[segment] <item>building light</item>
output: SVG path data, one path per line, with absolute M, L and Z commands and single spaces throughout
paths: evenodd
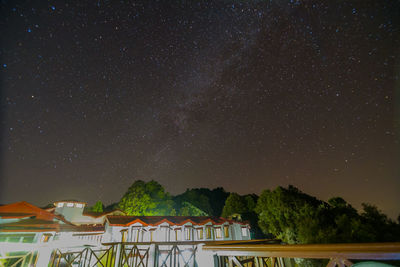
M 229 238 L 229 227 L 230 226 L 226 225 L 224 227 L 224 236 L 225 238 Z
M 78 208 L 82 208 L 83 206 L 83 204 L 81 203 L 77 203 L 76 206 Z
M 47 243 L 49 240 L 51 236 L 52 235 L 47 234 L 43 234 L 45 235 L 42 235 L 41 240 L 42 243 Z
M 176 241 L 181 241 L 181 230 L 180 229 L 176 229 L 175 232 L 175 237 Z
M 63 202 L 59 202 L 58 204 L 57 202 L 57 207 L 63 207 L 64 202 L 63 204 Z
M 191 238 L 191 228 L 185 228 L 185 238 L 186 240 L 190 240 Z
M 74 205 L 74 203 L 67 203 L 67 207 L 73 207 Z
M 246 227 L 243 227 L 241 228 L 242 232 L 242 236 L 248 236 L 248 232 Z
M 211 239 L 212 238 L 211 231 L 211 227 L 207 226 L 206 229 L 206 237 L 207 239 Z
M 197 231 L 197 236 L 199 240 L 203 239 L 203 228 L 198 228 Z
M 222 231 L 220 227 L 219 227 L 215 228 L 216 239 L 217 238 L 219 239 L 222 238 Z

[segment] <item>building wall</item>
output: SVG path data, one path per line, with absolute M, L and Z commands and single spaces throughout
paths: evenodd
M 110 226 L 107 222 L 105 234 L 103 240 L 109 240 L 109 242 L 121 242 L 124 236 L 125 242 L 172 242 L 179 241 L 177 242 L 192 241 L 212 241 L 235 240 L 246 240 L 250 239 L 250 233 L 247 226 L 236 223 L 231 224 L 227 223 L 220 225 L 214 225 L 210 222 L 204 225 L 192 225 L 190 222 L 180 226 L 170 225 L 166 222 L 156 226 L 144 226 L 139 223 L 136 223 L 126 227 L 118 226 Z M 224 227 L 228 227 L 226 231 Z

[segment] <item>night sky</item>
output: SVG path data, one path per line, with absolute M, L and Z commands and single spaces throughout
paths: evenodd
M 171 194 L 182 193 L 186 188 L 223 186 L 227 190 L 242 194 L 259 193 L 264 189 L 291 184 L 324 200 L 334 196 L 341 196 L 359 209 L 361 201 L 372 203 L 394 218 L 400 213 L 399 105 L 400 101 L 400 1 L 287 1 L 283 0 L 247 1 L 31 1 L 2 1 L 1 6 L 1 163 L 0 204 L 24 200 L 37 205 L 44 205 L 60 199 L 78 199 L 92 204 L 100 198 L 106 204 L 118 201 L 135 179 L 159 181 Z

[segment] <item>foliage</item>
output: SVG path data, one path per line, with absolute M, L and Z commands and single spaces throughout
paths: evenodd
M 327 203 L 303 193 L 293 186 L 286 188 L 279 187 L 272 191 L 268 190 L 263 191 L 257 203 L 256 211 L 259 216 L 259 225 L 264 233 L 270 233 L 288 243 L 336 243 L 359 242 L 374 242 L 399 241 L 400 237 L 400 225 L 389 219 L 374 206 L 367 204 L 363 204 L 363 212 L 360 214 L 349 204 L 343 199 L 339 197 L 330 199 Z
M 246 199 L 238 194 L 236 193 L 231 193 L 228 197 L 225 202 L 225 206 L 223 208 L 222 214 L 221 216 L 226 218 L 231 217 L 236 217 L 241 218 L 241 215 L 249 211 L 247 206 Z
M 210 214 L 212 214 L 212 210 L 210 202 L 208 197 L 200 192 L 199 190 L 193 189 L 191 190 L 187 189 L 184 193 L 175 197 L 174 199 L 176 206 L 176 210 L 177 210 L 181 211 L 178 213 L 182 213 L 181 210 L 183 209 L 186 211 L 183 213 L 191 213 L 187 210 L 191 209 L 190 210 L 194 211 L 193 208 L 195 208 L 202 212 L 199 213 Z M 191 207 L 188 206 L 190 205 Z
M 229 195 L 221 186 L 212 190 L 205 188 L 201 188 L 187 189 L 183 194 L 175 196 L 174 200 L 177 206 L 178 211 L 180 209 L 183 202 L 188 202 L 211 216 L 220 216 L 226 200 Z
M 224 217 L 233 219 L 246 221 L 250 224 L 251 228 L 251 232 L 252 238 L 256 238 L 258 239 L 266 237 L 258 226 L 258 217 L 254 210 L 257 202 L 258 196 L 254 194 L 249 195 L 241 196 L 236 193 L 231 193 L 226 200 L 221 216 Z
M 104 207 L 104 212 L 109 212 L 115 210 L 115 209 L 119 209 L 118 205 L 118 201 L 117 203 L 113 203 L 109 205 Z
M 270 233 L 287 243 L 310 243 L 321 238 L 322 233 L 319 232 L 318 221 L 323 203 L 312 197 L 302 193 L 297 188 L 290 186 L 287 188 L 279 187 L 273 191 L 267 190 L 263 191 L 257 203 L 256 211 L 259 216 L 259 225 L 264 233 Z M 309 237 L 308 232 L 314 232 L 314 234 Z
M 93 212 L 103 212 L 104 210 L 104 206 L 102 202 L 101 201 L 97 201 L 94 206 L 89 209 Z
M 198 208 L 190 203 L 185 201 L 181 205 L 181 209 L 180 207 L 178 216 L 208 216 L 208 214 Z
M 146 182 L 139 180 L 133 183 L 121 199 L 117 207 L 125 212 L 129 215 L 141 216 L 170 215 L 175 213 L 173 206 L 173 202 L 171 197 L 164 189 L 160 184 L 155 181 Z

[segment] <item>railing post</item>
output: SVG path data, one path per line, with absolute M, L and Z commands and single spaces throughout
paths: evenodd
M 157 267 L 158 263 L 158 257 L 156 249 L 156 244 L 151 244 L 149 245 L 148 258 L 148 266 L 146 267 Z
M 196 260 L 197 264 L 197 266 L 201 267 L 202 266 L 215 266 L 214 260 L 213 253 L 208 251 L 203 250 L 203 248 L 204 244 L 198 244 L 196 254 L 194 258 Z
M 118 243 L 116 246 L 116 252 L 115 256 L 114 267 L 120 267 L 121 259 L 122 243 Z
M 36 263 L 36 266 L 47 266 L 50 264 L 52 251 L 53 251 L 52 248 L 48 247 L 41 247 L 38 251 Z M 55 250 L 54 252 L 56 252 Z

